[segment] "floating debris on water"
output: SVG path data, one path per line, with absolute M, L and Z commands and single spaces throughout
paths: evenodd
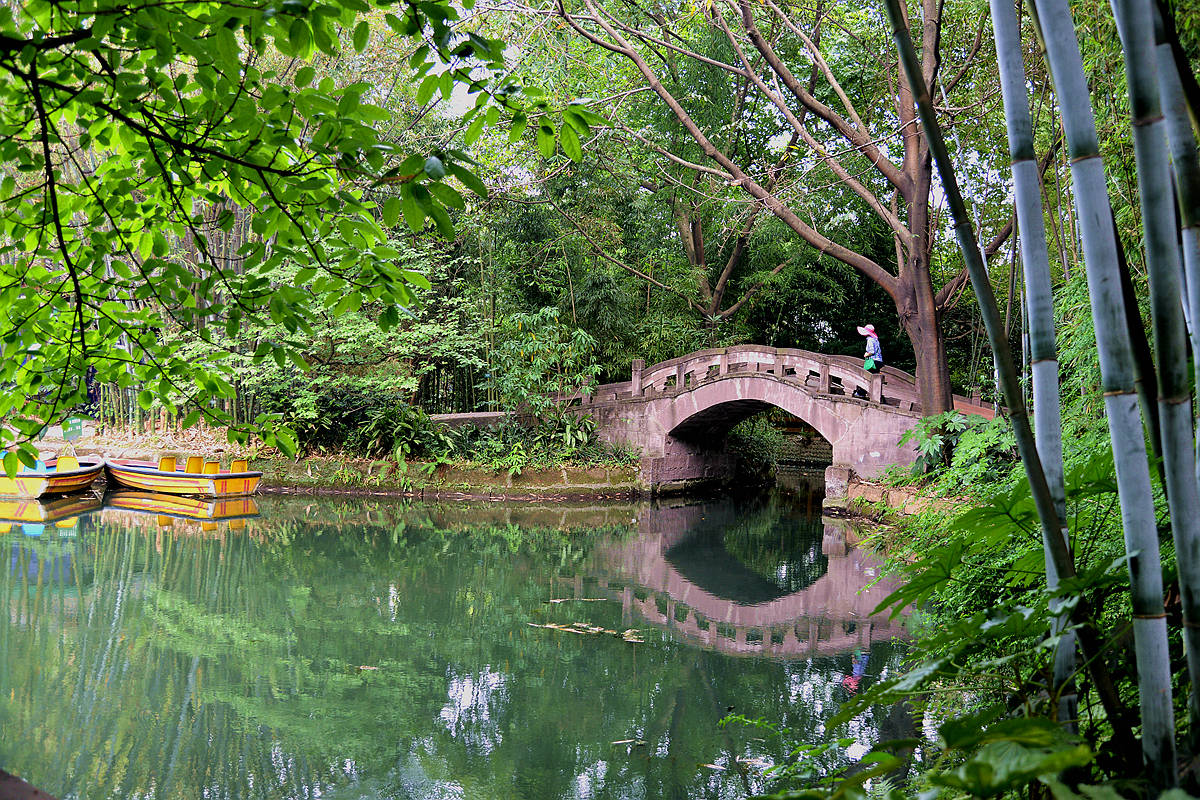
M 530 622 L 526 624 L 531 627 L 549 629 L 578 634 L 610 635 L 632 643 L 641 643 L 645 641 L 639 637 L 639 631 L 635 629 L 627 629 L 623 631 L 612 630 L 582 622 L 575 622 L 568 625 L 553 623 L 542 624 Z

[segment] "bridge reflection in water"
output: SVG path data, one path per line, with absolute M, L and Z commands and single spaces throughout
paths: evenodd
M 857 547 L 858 532 L 844 520 L 828 517 L 791 520 L 790 526 L 775 515 L 765 515 L 767 528 L 757 527 L 755 516 L 728 505 L 688 504 L 644 510 L 639 516 L 636 538 L 602 544 L 592 555 L 586 575 L 560 579 L 559 595 L 579 599 L 600 598 L 621 602 L 625 625 L 634 626 L 642 622 L 667 630 L 684 641 L 732 655 L 793 659 L 866 650 L 874 643 L 907 637 L 902 614 L 896 619 L 870 613 L 899 583 L 881 574 L 881 560 Z

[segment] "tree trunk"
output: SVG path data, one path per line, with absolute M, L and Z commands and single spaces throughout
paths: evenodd
M 953 398 L 944 340 L 940 324 L 941 313 L 935 306 L 930 282 L 902 279 L 897 287 L 896 306 L 901 325 L 911 342 L 915 358 L 917 386 L 921 401 L 921 410 L 924 415 L 934 415 L 953 409 Z M 928 275 L 927 264 L 907 272 L 906 278 L 922 272 Z M 922 297 L 922 283 L 928 297 Z
M 920 396 L 922 413 L 927 416 L 949 411 L 954 407 L 944 341 L 936 315 L 915 314 L 906 317 L 901 309 L 902 325 L 911 342 L 915 358 L 917 386 Z

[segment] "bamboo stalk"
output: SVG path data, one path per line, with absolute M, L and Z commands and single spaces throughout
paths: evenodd
M 1161 129 L 1158 142 L 1165 132 L 1173 164 L 1181 230 L 1183 270 L 1186 288 L 1183 306 L 1191 310 L 1193 358 L 1200 376 L 1200 316 L 1200 196 L 1200 161 L 1176 64 L 1157 9 L 1147 4 L 1143 12 L 1152 17 L 1155 42 L 1155 60 L 1142 67 L 1156 67 L 1157 97 L 1164 117 L 1156 127 Z M 1184 620 L 1183 637 L 1191 684 L 1189 700 L 1189 745 L 1193 753 L 1200 747 L 1200 638 L 1195 627 L 1200 621 L 1200 510 L 1194 507 L 1187 511 L 1172 509 L 1172 523 Z M 1177 494 L 1190 503 L 1197 493 L 1200 462 L 1195 444 L 1189 448 L 1184 440 L 1174 441 L 1186 429 L 1195 441 L 1194 409 L 1190 408 L 1191 397 L 1186 362 L 1186 343 L 1181 332 L 1173 329 L 1171 364 L 1162 363 L 1166 354 L 1160 353 L 1160 380 L 1169 377 L 1173 385 L 1160 393 L 1177 401 L 1168 425 L 1165 449 L 1180 458 L 1175 470 L 1185 469 L 1187 457 L 1192 463 L 1187 486 L 1173 487 L 1168 499 Z M 1162 220 L 1159 246 L 1170 249 L 1162 269 L 1173 268 L 1175 280 L 1163 287 L 1164 313 L 1180 312 L 1180 263 L 1171 218 Z M 1163 152 L 1158 175 L 1169 179 L 1170 171 Z M 1154 193 L 1160 206 L 1168 203 L 1166 190 Z M 1181 482 L 1183 476 L 1173 473 L 1170 461 L 1167 465 L 1168 477 Z M 1153 88 L 1139 81 L 1139 90 L 1152 92 Z M 1187 448 L 1187 456 L 1175 451 Z M 1152 287 L 1158 278 L 1151 273 Z
M 1033 395 L 1035 441 L 1061 526 L 1059 534 L 1069 549 L 1062 449 L 1061 414 L 1052 286 L 1044 222 L 1041 189 L 1027 96 L 1019 25 L 1012 0 L 990 0 L 1010 149 L 1027 304 Z M 1053 673 L 1053 696 L 1058 697 L 1058 720 L 1074 728 L 1079 703 L 1071 681 L 1076 668 L 1074 632 L 1065 633 L 1067 613 L 1058 613 L 1051 632 L 1061 637 L 1056 649 Z M 1049 542 L 1043 542 L 1048 586 L 1053 592 L 1060 582 Z
M 1156 49 L 1159 87 L 1176 182 L 1181 231 L 1187 302 L 1193 324 L 1191 335 L 1194 362 L 1196 374 L 1200 376 L 1200 156 L 1190 122 L 1186 100 L 1170 42 L 1163 27 L 1160 14 L 1156 28 Z M 1200 449 L 1197 453 L 1198 480 L 1200 480 Z
M 1121 288 L 1125 303 L 1125 321 L 1129 334 L 1133 357 L 1134 384 L 1137 392 L 1152 452 L 1161 482 L 1166 486 L 1166 477 L 1161 465 L 1163 460 L 1162 429 L 1159 408 L 1159 395 L 1152 349 L 1146 335 L 1130 268 L 1124 245 L 1117 228 L 1110 204 L 1109 212 L 1117 254 L 1117 262 L 1120 274 Z
M 999 380 L 1009 412 L 1045 539 L 1049 543 L 1055 567 L 1063 578 L 1075 575 L 1071 559 L 1060 533 L 1061 525 L 1034 440 L 1011 351 L 992 286 L 973 234 L 972 224 L 959 190 L 940 129 L 933 114 L 932 104 L 897 0 L 885 0 L 900 58 L 917 103 L 922 126 L 943 183 L 954 224 L 954 231 L 971 278 L 995 358 Z
M 1035 5 L 1061 110 L 1071 162 L 1074 193 L 1099 354 L 1107 417 L 1112 440 L 1121 512 L 1129 568 L 1142 729 L 1142 748 L 1147 771 L 1154 787 L 1165 788 L 1176 783 L 1173 709 L 1157 528 L 1142 426 L 1138 411 L 1133 369 L 1134 356 L 1129 338 L 1103 162 L 1100 155 L 1091 105 L 1073 20 L 1066 0 L 1038 0 Z

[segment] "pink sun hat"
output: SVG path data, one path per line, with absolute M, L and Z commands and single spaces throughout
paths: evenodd
M 876 333 L 875 328 L 871 323 L 866 325 L 857 327 L 857 331 L 860 335 L 874 337 L 878 338 Z

